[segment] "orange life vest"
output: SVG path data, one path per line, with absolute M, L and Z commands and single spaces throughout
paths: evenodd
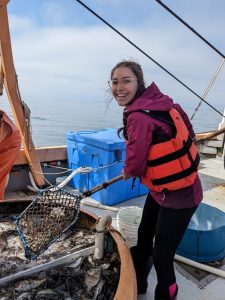
M 174 137 L 167 141 L 156 144 L 150 146 L 148 156 L 146 176 L 141 177 L 141 182 L 152 190 L 160 192 L 164 190 L 176 190 L 187 187 L 193 184 L 196 178 L 200 159 L 195 145 L 192 141 L 187 128 L 183 120 L 178 111 L 172 108 L 169 112 L 175 126 L 176 132 Z
M 0 110 L 0 201 L 4 199 L 4 194 L 6 186 L 7 179 L 7 175 L 8 175 L 19 153 L 21 142 L 20 134 L 19 131 L 7 115 L 7 114 Z

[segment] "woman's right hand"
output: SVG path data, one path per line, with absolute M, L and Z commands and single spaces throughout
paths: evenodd
M 131 177 L 125 174 L 125 173 L 123 168 L 122 173 L 123 179 L 126 180 L 130 178 Z

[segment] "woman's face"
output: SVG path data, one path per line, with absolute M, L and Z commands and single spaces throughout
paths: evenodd
M 120 67 L 116 69 L 115 70 L 111 79 L 110 84 L 112 93 L 119 106 L 126 106 L 130 103 L 131 103 L 137 91 L 138 87 L 137 77 L 135 75 L 130 68 L 126 67 Z

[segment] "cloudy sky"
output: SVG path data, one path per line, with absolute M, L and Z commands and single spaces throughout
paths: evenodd
M 85 105 L 85 100 L 106 99 L 107 82 L 111 68 L 122 59 L 134 59 L 142 65 L 145 75 L 147 85 L 154 81 L 158 84 L 161 90 L 182 104 L 194 107 L 199 103 L 199 99 L 183 87 L 151 61 L 91 14 L 75 0 L 11 0 L 8 5 L 8 10 L 15 67 L 16 67 L 22 96 L 26 99 L 47 99 L 61 99 L 65 102 L 69 99 L 80 99 Z M 83 2 L 101 16 L 163 66 L 202 97 L 213 75 L 222 61 L 222 57 L 209 47 L 179 22 L 154 0 L 94 0 L 84 0 Z M 165 4 L 216 47 L 220 52 L 225 53 L 225 0 L 181 0 L 164 0 Z M 225 63 L 206 100 L 222 112 L 225 105 Z M 206 107 L 205 103 L 202 107 Z

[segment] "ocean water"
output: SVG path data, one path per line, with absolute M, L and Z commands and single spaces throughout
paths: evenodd
M 109 127 L 112 128 L 118 128 L 122 126 L 122 108 L 118 107 L 115 101 L 101 100 L 84 100 L 86 101 L 72 100 L 63 101 L 60 99 L 45 99 L 44 97 L 39 99 L 30 98 L 28 103 L 31 113 L 32 136 L 35 146 L 41 146 L 66 145 L 66 134 L 68 131 L 89 130 L 98 130 Z M 206 105 L 202 105 L 197 112 L 192 121 L 193 126 L 196 133 L 209 131 L 218 129 L 218 125 L 222 120 L 223 117 Z M 8 101 L 1 101 L 0 107 L 4 110 L 11 116 L 12 116 L 11 110 Z M 190 118 L 195 110 L 194 106 L 191 107 L 184 104 L 182 106 Z M 223 113 L 223 109 L 219 110 Z

